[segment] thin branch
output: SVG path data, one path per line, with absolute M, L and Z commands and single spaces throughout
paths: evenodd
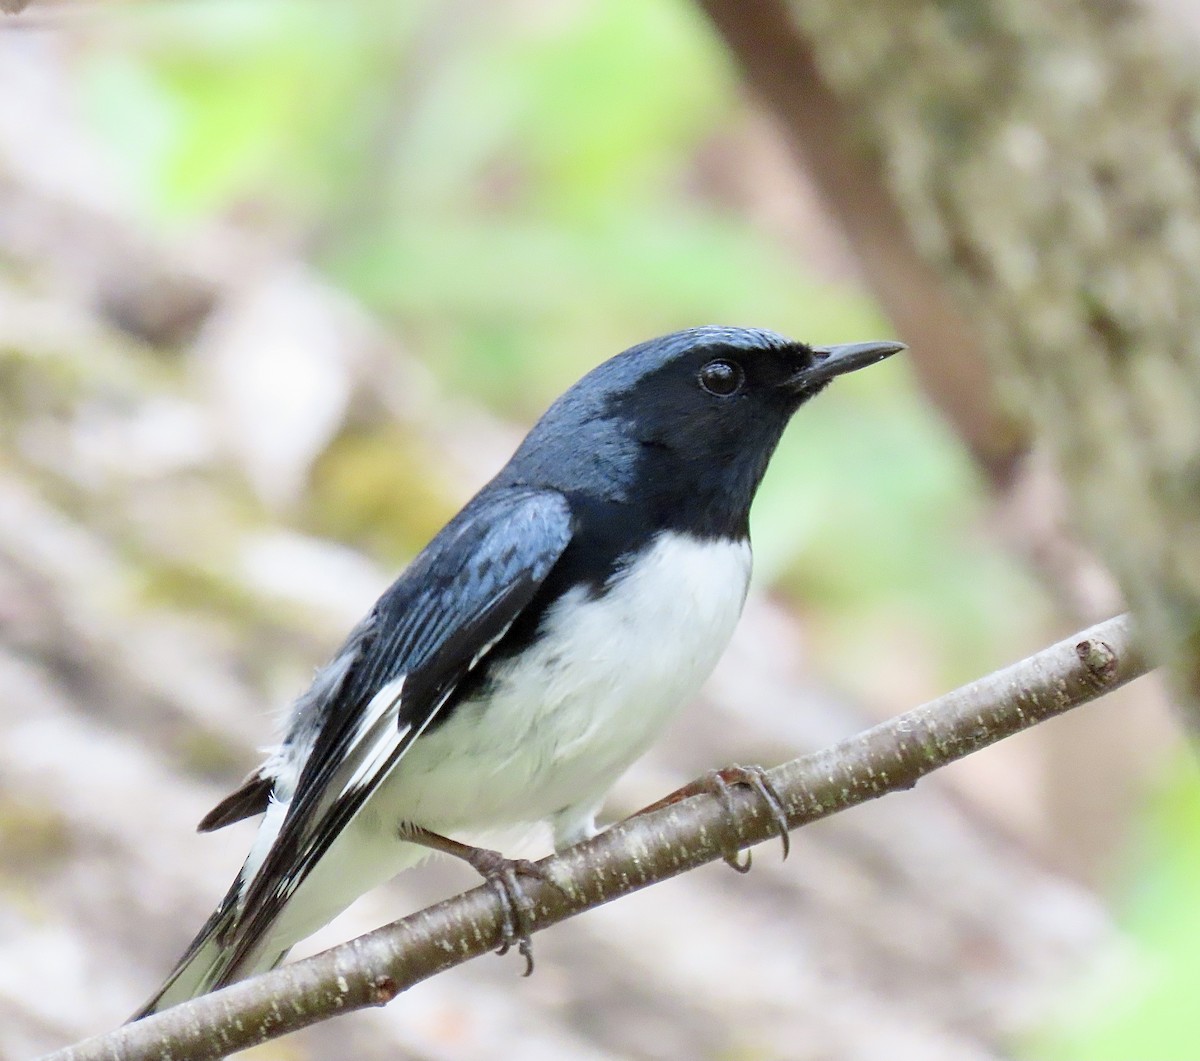
M 386 1004 L 408 987 L 497 947 L 502 919 L 494 892 L 484 885 L 345 944 L 46 1056 L 45 1061 L 141 1061 L 151 1059 L 182 1061 L 216 1058 L 355 1009 Z M 792 829 L 893 791 L 906 789 L 934 770 L 1001 739 L 1099 697 L 1146 672 L 1148 666 L 1134 642 L 1129 616 L 1116 617 L 925 705 L 814 754 L 788 762 L 766 774 L 780 796 Z M 540 863 L 561 888 L 531 880 L 526 889 L 535 906 L 533 926 L 539 929 L 778 835 L 770 810 L 748 788 L 734 787 L 726 804 L 712 795 L 695 796 L 620 823 L 594 839 Z

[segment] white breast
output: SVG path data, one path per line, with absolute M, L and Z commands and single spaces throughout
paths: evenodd
M 372 819 L 385 822 L 396 815 L 445 832 L 552 818 L 596 804 L 619 775 L 651 745 L 669 718 L 698 691 L 728 644 L 744 603 L 751 565 L 749 542 L 704 541 L 676 533 L 664 533 L 598 597 L 579 587 L 566 595 L 547 613 L 543 635 L 530 649 L 495 673 L 487 699 L 463 702 L 445 724 L 417 740 L 372 803 Z

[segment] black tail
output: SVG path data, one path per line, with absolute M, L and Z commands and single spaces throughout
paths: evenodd
M 248 948 L 237 946 L 235 929 L 238 921 L 238 898 L 243 890 L 240 875 L 228 894 L 205 924 L 162 986 L 129 1020 L 133 1021 L 274 967 L 287 955 L 287 949 L 274 953 L 265 948 Z

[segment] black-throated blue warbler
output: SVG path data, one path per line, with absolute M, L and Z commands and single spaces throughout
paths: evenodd
M 728 643 L 744 603 L 751 567 L 748 518 L 752 500 L 789 418 L 837 376 L 877 362 L 904 348 L 899 342 L 874 342 L 816 348 L 761 330 L 703 326 L 645 342 L 598 366 L 562 395 L 531 430 L 507 465 L 448 523 L 386 592 L 293 707 L 282 741 L 255 773 L 201 822 L 202 831 L 262 813 L 260 829 L 234 885 L 141 1016 L 271 967 L 297 942 L 333 918 L 360 895 L 436 849 L 465 857 L 487 875 L 512 878 L 512 863 L 453 840 L 453 833 L 548 820 L 558 849 L 594 834 L 594 816 L 610 787 L 705 680 Z

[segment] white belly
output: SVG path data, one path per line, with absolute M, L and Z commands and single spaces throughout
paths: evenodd
M 670 717 L 697 692 L 728 644 L 744 603 L 751 565 L 750 543 L 702 541 L 674 533 L 664 534 L 600 596 L 591 600 L 584 589 L 571 590 L 546 616 L 544 637 L 493 676 L 486 700 L 464 701 L 445 724 L 418 739 L 364 809 L 367 827 L 390 829 L 403 819 L 446 833 L 557 818 L 556 835 L 572 836 L 577 830 L 570 817 L 585 818 L 620 774 L 652 744 Z
M 417 740 L 299 887 L 258 948 L 267 962 L 340 912 L 360 894 L 427 856 L 428 850 L 397 840 L 397 825 L 408 821 L 448 835 L 550 819 L 558 847 L 590 834 L 593 813 L 616 778 L 652 744 L 669 718 L 699 690 L 727 645 L 744 603 L 751 563 L 749 543 L 708 542 L 665 533 L 597 599 L 575 590 L 548 612 L 544 634 L 533 647 L 495 674 L 487 698 L 460 703 L 446 723 Z M 253 867 L 274 839 L 283 811 L 268 814 L 247 864 Z

